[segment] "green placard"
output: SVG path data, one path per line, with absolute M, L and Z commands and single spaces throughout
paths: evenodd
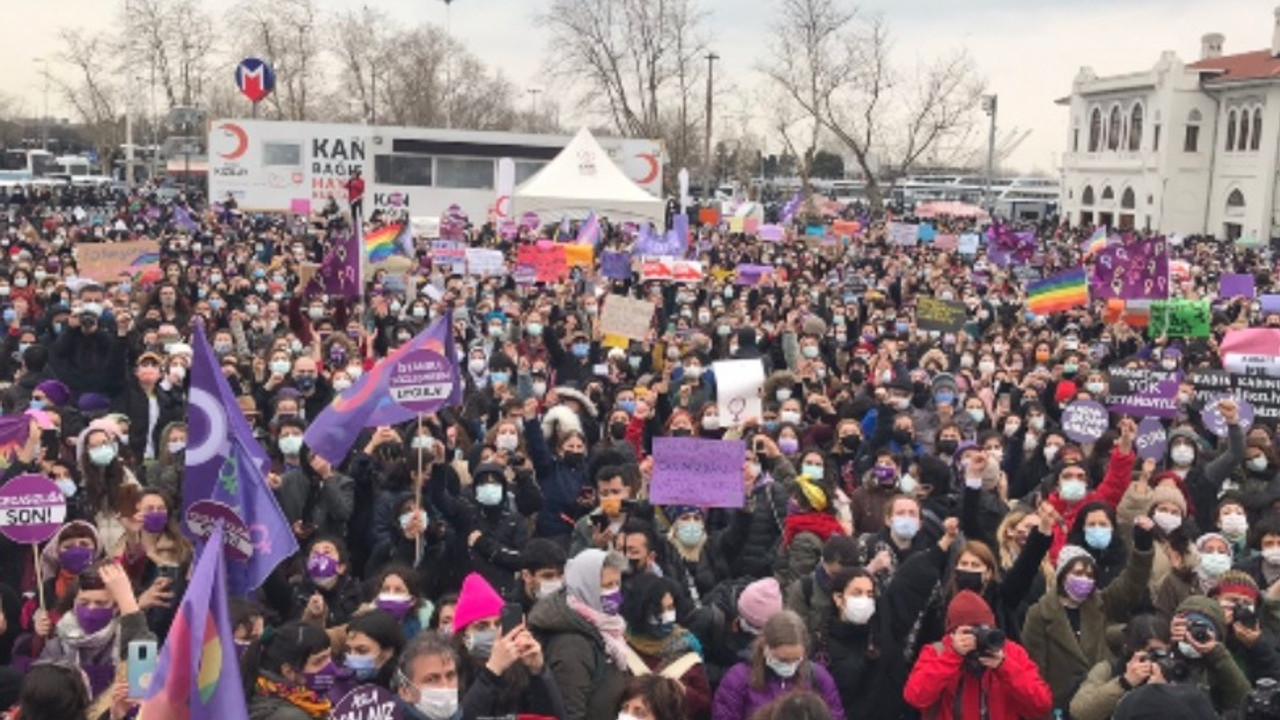
M 1149 336 L 1154 339 L 1160 337 L 1206 338 L 1210 336 L 1211 318 L 1210 304 L 1208 300 L 1194 300 L 1177 299 L 1165 301 L 1152 301 L 1151 306 L 1151 314 L 1148 329 Z

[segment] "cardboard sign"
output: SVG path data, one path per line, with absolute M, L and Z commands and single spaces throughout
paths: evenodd
M 760 240 L 764 242 L 781 242 L 785 237 L 785 230 L 782 226 L 776 225 L 763 225 L 759 227 L 758 235 Z
M 467 247 L 464 242 L 447 240 L 434 240 L 431 246 L 431 257 L 436 263 L 460 266 L 465 265 L 467 258 Z
M 701 507 L 743 508 L 745 497 L 742 475 L 747 444 L 742 441 L 710 440 L 706 439 L 657 437 L 653 441 L 654 466 L 649 500 L 656 505 L 693 505 Z
M 466 248 L 466 255 L 467 270 L 469 274 L 483 277 L 500 276 L 506 273 L 505 259 L 501 250 L 482 248 Z
M 917 299 L 916 312 L 916 323 L 921 330 L 936 330 L 942 332 L 958 332 L 962 330 L 967 320 L 968 309 L 964 303 L 955 301 L 949 301 L 920 295 Z
M 568 276 L 569 270 L 563 244 L 541 243 L 521 246 L 517 254 L 517 265 L 524 266 L 532 269 L 536 282 L 556 282 Z
M 145 263 L 134 264 L 148 256 L 156 257 L 160 251 L 158 240 L 137 240 L 117 243 L 80 243 L 76 245 L 76 259 L 79 276 L 103 282 L 114 282 L 119 280 L 121 274 L 134 272 Z
M 919 235 L 919 231 L 918 226 L 914 223 L 894 222 L 888 224 L 887 232 L 889 244 L 899 246 L 914 246 L 918 243 Z
M 1062 416 L 1062 428 L 1067 437 L 1079 443 L 1089 443 L 1097 441 L 1106 431 L 1109 425 L 1109 415 L 1107 409 L 1099 403 L 1089 400 L 1079 400 L 1068 405 L 1064 410 Z
M 979 248 L 980 242 L 980 237 L 978 234 L 968 233 L 960 235 L 957 241 L 957 252 L 962 255 L 967 255 L 971 256 L 976 254 Z
M 688 283 L 697 283 L 703 280 L 703 270 L 701 261 L 680 260 L 668 258 L 646 258 L 641 264 L 641 282 L 655 280 Z
M 717 361 L 712 366 L 716 381 L 717 409 L 722 428 L 737 427 L 749 418 L 762 418 L 763 408 L 760 392 L 765 380 L 764 366 L 759 358 L 748 359 Z
M 919 224 L 918 231 L 918 238 L 921 243 L 933 243 L 937 235 L 937 231 L 931 223 L 925 222 Z
M 594 263 L 594 249 L 591 245 L 583 244 L 567 244 L 563 246 L 566 262 L 569 267 L 584 267 L 589 269 L 593 267 Z
M 946 233 L 936 235 L 933 244 L 938 250 L 951 251 L 957 250 L 958 246 L 958 236 L 954 234 Z
M 861 226 L 857 221 L 841 220 L 837 220 L 832 223 L 831 231 L 835 236 L 851 238 L 857 234 L 860 230 Z
M 41 475 L 19 475 L 0 487 L 0 533 L 15 543 L 26 544 L 36 544 L 46 541 L 55 535 L 66 520 L 66 498 L 54 482 Z
M 606 297 L 601 315 L 601 330 L 606 334 L 644 342 L 648 340 L 655 305 L 650 301 L 637 299 L 622 295 L 611 294 Z
M 1154 301 L 1151 305 L 1151 313 L 1148 329 L 1149 337 L 1156 338 L 1163 336 L 1172 338 L 1177 337 L 1206 338 L 1210 336 L 1211 322 L 1211 312 L 1209 300 L 1193 300 L 1177 299 L 1165 301 Z

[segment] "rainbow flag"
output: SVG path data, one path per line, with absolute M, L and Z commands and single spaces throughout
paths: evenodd
M 1084 257 L 1088 257 L 1106 248 L 1108 243 L 1108 230 L 1106 226 L 1100 226 L 1095 231 L 1091 237 L 1084 242 L 1081 248 Z
M 1030 311 L 1038 315 L 1046 315 L 1088 304 L 1088 285 L 1085 269 L 1082 267 L 1031 283 L 1027 287 L 1028 298 L 1027 304 Z
M 383 261 L 395 254 L 398 250 L 409 257 L 413 258 L 412 245 L 413 247 L 412 233 L 408 223 L 393 223 L 364 234 L 365 251 L 370 263 L 375 263 Z

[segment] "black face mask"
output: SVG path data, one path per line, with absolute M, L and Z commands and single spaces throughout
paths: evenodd
M 840 446 L 847 450 L 854 451 L 860 446 L 860 440 L 858 436 L 850 434 L 851 435 L 840 436 Z
M 566 464 L 574 465 L 582 462 L 585 458 L 585 454 L 581 452 L 567 451 L 563 453 L 563 459 Z
M 983 587 L 983 573 L 979 571 L 970 571 L 956 569 L 954 576 L 957 590 L 969 590 L 976 593 L 981 594 Z
M 625 439 L 626 431 L 629 424 L 621 422 L 617 422 L 610 425 L 610 434 L 613 439 L 620 441 Z
M 903 430 L 893 430 L 892 437 L 893 441 L 899 445 L 910 445 L 913 440 L 913 434 L 911 431 Z
M 942 439 L 935 444 L 940 454 L 950 456 L 954 455 L 958 448 L 958 441 L 951 439 Z
M 673 429 L 671 433 L 673 437 L 688 437 L 692 436 L 692 430 L 685 428 L 680 428 L 676 429 Z
M 855 370 L 848 372 L 848 380 L 850 384 L 857 385 L 861 385 L 865 379 L 864 373 L 862 371 Z

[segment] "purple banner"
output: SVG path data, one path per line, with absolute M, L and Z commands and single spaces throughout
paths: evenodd
M 1094 299 L 1166 299 L 1169 294 L 1169 264 L 1168 247 L 1164 238 L 1153 238 L 1120 245 L 1111 245 L 1099 252 L 1092 268 L 1090 284 L 1090 296 Z
M 670 438 L 660 437 L 653 440 L 654 465 L 650 501 L 655 504 L 664 505 L 676 504 L 710 507 L 742 508 L 745 500 L 742 479 L 742 467 L 746 444 L 742 441 L 715 440 L 691 438 Z
M 306 293 L 308 297 L 319 294 L 326 294 L 337 297 L 352 299 L 360 297 L 362 292 L 362 284 L 359 277 L 359 266 L 361 249 L 358 234 L 348 233 L 344 238 L 335 239 L 322 264 L 308 285 Z
M 1238 297 L 1253 298 L 1255 294 L 1255 276 L 1250 273 L 1229 273 L 1221 276 L 1220 281 L 1219 297 L 1225 299 Z
M 736 284 L 746 286 L 755 286 L 760 284 L 766 278 L 773 274 L 776 269 L 770 265 L 739 264 L 736 269 Z
M 601 274 L 606 278 L 622 280 L 628 280 L 631 276 L 631 253 L 607 251 L 601 255 Z

